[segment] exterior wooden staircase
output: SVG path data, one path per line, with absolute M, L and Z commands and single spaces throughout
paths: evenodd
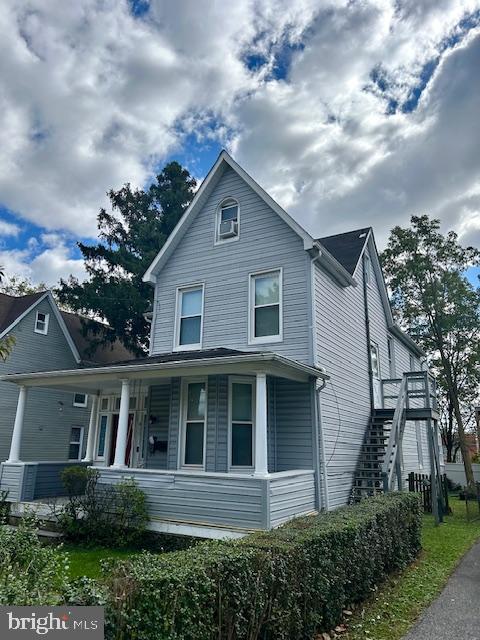
M 402 444 L 406 420 L 427 420 L 435 424 L 438 419 L 435 382 L 434 378 L 427 372 L 408 372 L 403 375 L 402 379 L 392 379 L 382 380 L 382 408 L 373 408 L 369 425 L 366 431 L 352 489 L 352 503 L 366 497 L 393 490 L 396 483 L 399 490 L 403 490 L 402 465 Z M 433 435 L 434 430 L 430 427 L 429 432 L 431 451 L 431 459 L 435 459 L 435 467 L 438 467 L 439 454 L 438 443 Z

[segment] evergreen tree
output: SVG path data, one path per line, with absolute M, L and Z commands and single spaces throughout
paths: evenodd
M 153 298 L 153 287 L 142 281 L 142 277 L 192 200 L 196 185 L 195 179 L 177 162 L 168 163 L 147 190 L 133 189 L 129 183 L 117 191 L 112 190 L 108 193 L 112 207 L 112 214 L 102 209 L 98 216 L 99 242 L 92 245 L 77 243 L 83 256 L 88 278 L 82 282 L 72 276 L 67 280 L 61 280 L 56 293 L 60 303 L 87 317 L 107 322 L 112 331 L 104 331 L 95 323 L 85 322 L 84 331 L 95 337 L 92 341 L 92 350 L 98 345 L 111 343 L 117 338 L 129 349 L 138 355 L 145 355 L 148 349 L 149 324 L 143 315 L 151 309 Z

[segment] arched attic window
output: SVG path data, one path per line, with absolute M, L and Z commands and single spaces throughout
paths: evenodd
M 215 240 L 217 244 L 234 241 L 239 239 L 239 225 L 240 221 L 239 216 L 240 211 L 238 201 L 232 197 L 228 197 L 219 204 L 216 217 L 216 236 Z

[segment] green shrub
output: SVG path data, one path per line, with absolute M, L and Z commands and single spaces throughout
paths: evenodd
M 389 573 L 405 566 L 414 559 L 420 549 L 421 515 L 418 497 L 413 494 L 391 494 L 366 500 L 360 504 L 318 516 L 297 519 L 274 531 L 255 534 L 237 542 L 205 542 L 184 551 L 156 556 L 147 553 L 111 567 L 107 580 L 107 637 L 113 640 L 210 640 L 227 638 L 236 640 L 310 638 L 318 631 L 330 628 L 338 622 L 343 608 L 366 597 Z
M 94 468 L 66 468 L 61 476 L 68 493 L 68 502 L 59 515 L 59 525 L 68 540 L 81 542 L 85 544 L 114 546 L 121 547 L 134 545 L 144 535 L 149 518 L 147 510 L 145 496 L 133 479 L 125 479 L 114 485 L 107 485 L 99 483 L 100 474 Z
M 62 593 L 67 589 L 68 581 L 68 561 L 65 555 L 58 552 L 57 548 L 50 546 L 42 546 L 37 535 L 38 522 L 32 517 L 24 517 L 15 529 L 4 525 L 0 527 L 0 605 L 54 605 L 63 603 Z

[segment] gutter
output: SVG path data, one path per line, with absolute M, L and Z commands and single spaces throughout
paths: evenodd
M 159 363 L 124 365 L 67 370 L 44 371 L 28 373 L 8 374 L 0 377 L 0 381 L 9 382 L 19 382 L 40 379 L 71 378 L 102 374 L 118 374 L 123 375 L 149 371 L 196 367 L 221 364 L 228 365 L 244 362 L 257 363 L 275 362 L 314 377 L 326 379 L 330 376 L 322 369 L 304 364 L 274 353 L 261 353 L 259 354 L 244 354 L 235 356 L 221 357 L 201 358 L 194 360 L 182 360 Z
M 321 265 L 338 281 L 340 285 L 344 287 L 351 286 L 357 286 L 357 282 L 343 266 L 328 252 L 317 239 L 314 243 L 314 247 L 318 253 L 316 257 Z

